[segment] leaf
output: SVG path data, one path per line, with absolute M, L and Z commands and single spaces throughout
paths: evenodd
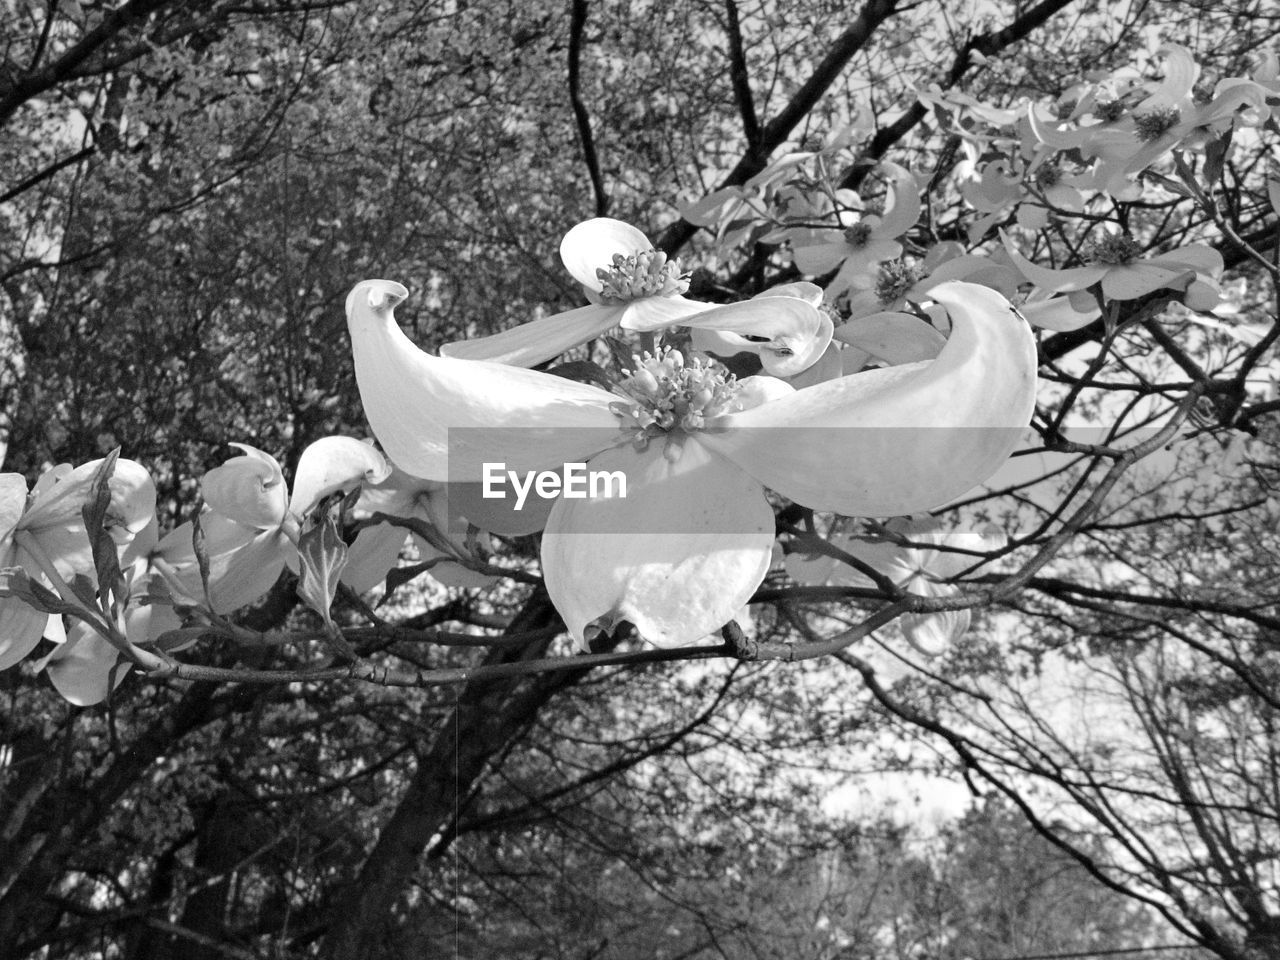
M 1268 180 L 1267 185 L 1268 195 L 1273 211 L 1280 217 L 1280 180 Z
M 1211 141 L 1205 146 L 1205 160 L 1203 172 L 1205 182 L 1211 192 L 1222 177 L 1226 157 L 1230 147 L 1234 128 L 1228 128 L 1222 136 Z
M 440 563 L 449 559 L 445 557 L 439 557 L 402 567 L 394 567 L 389 570 L 386 577 L 384 593 L 377 605 L 380 607 L 387 603 L 397 589 L 421 575 Z
M 58 594 L 31 577 L 26 570 L 20 567 L 11 567 L 0 570 L 0 597 L 16 597 L 35 609 L 44 613 L 69 615 L 82 619 L 87 618 L 85 609 L 62 599 Z
M 548 369 L 549 374 L 578 382 L 590 384 L 609 392 L 614 391 L 618 385 L 605 369 L 590 361 L 579 360 L 562 363 Z
M 206 537 L 200 519 L 200 512 L 197 508 L 192 518 L 192 544 L 201 582 L 204 602 L 207 606 L 212 607 L 212 602 L 210 598 L 210 561 L 206 541 Z
M 99 589 L 104 601 L 110 596 L 112 609 L 116 609 L 127 597 L 127 586 L 119 566 L 118 548 L 106 525 L 112 494 L 109 482 L 115 470 L 120 451 L 118 446 L 105 457 L 95 472 L 90 485 L 89 498 L 81 510 L 90 543 Z M 84 599 L 78 590 L 77 595 Z
M 299 538 L 298 549 L 300 568 L 298 595 L 307 605 L 321 615 L 327 627 L 334 627 L 329 612 L 337 590 L 341 572 L 346 563 L 348 549 L 341 537 L 331 513 L 326 512 L 320 520 Z

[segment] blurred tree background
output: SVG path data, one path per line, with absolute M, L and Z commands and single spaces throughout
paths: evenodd
M 1164 475 L 1139 479 L 1063 564 L 983 619 L 946 667 L 889 682 L 855 654 L 800 664 L 707 663 L 578 670 L 414 690 L 335 684 L 128 684 L 102 709 L 71 708 L 29 671 L 0 673 L 0 957 L 157 958 L 432 957 L 904 960 L 1007 960 L 1054 955 L 1260 960 L 1280 952 L 1280 800 L 1275 422 L 1256 413 L 1246 464 L 1224 467 L 1229 423 L 1207 430 Z M 329 434 L 367 435 L 352 372 L 342 301 L 358 279 L 394 277 L 416 293 L 400 315 L 422 346 L 493 332 L 581 302 L 556 253 L 561 235 L 577 221 L 602 214 L 629 221 L 694 266 L 693 296 L 732 301 L 776 279 L 758 247 L 725 259 L 678 211 L 718 186 L 746 181 L 781 151 L 828 137 L 856 117 L 874 127 L 866 155 L 945 173 L 945 139 L 914 97 L 932 83 L 996 101 L 1057 96 L 1088 71 L 1128 65 L 1163 38 L 1189 45 L 1208 74 L 1239 76 L 1275 36 L 1280 17 L 1266 2 L 1192 2 L 709 0 L 705 2 L 128 0 L 122 3 L 0 0 L 0 414 L 7 470 L 25 474 L 121 448 L 153 470 L 168 523 L 192 510 L 196 478 L 242 440 L 275 454 L 289 470 L 306 444 Z M 546 599 L 426 589 L 396 608 L 418 627 L 448 624 L 523 631 L 557 626 Z M 409 663 L 497 663 L 542 655 L 541 645 L 396 650 Z M 968 811 L 930 824 L 911 813 L 910 784 L 927 798 L 948 783 L 969 797 Z M 276 651 L 222 646 L 205 652 L 208 663 L 270 664 Z M 248 621 L 278 625 L 296 601 L 283 583 Z M 1049 362 L 1097 345 L 1096 331 L 1044 345 Z M 774 639 L 798 630 L 783 608 L 757 628 Z M 1238 255 L 1234 276 L 1257 279 Z

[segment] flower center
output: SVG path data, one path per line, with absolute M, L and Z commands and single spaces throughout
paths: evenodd
M 684 294 L 690 285 L 687 277 L 682 275 L 678 259 L 669 259 L 665 253 L 650 249 L 637 252 L 630 256 L 615 253 L 608 268 L 597 268 L 596 275 L 602 285 L 601 296 L 604 301 L 625 302 L 646 297 Z
M 847 243 L 855 249 L 860 249 L 866 246 L 871 237 L 872 229 L 871 225 L 864 222 L 860 222 L 847 227 L 844 231 L 844 237 Z
M 1060 168 L 1052 164 L 1044 164 L 1036 169 L 1034 176 L 1037 185 L 1044 189 L 1048 189 L 1054 187 L 1061 181 L 1062 175 Z
M 1085 254 L 1086 261 L 1094 264 L 1117 265 L 1131 262 L 1139 257 L 1142 251 L 1138 243 L 1126 235 L 1108 235 L 1101 240 L 1094 242 L 1087 250 Z
M 1174 107 L 1154 109 L 1146 113 L 1134 116 L 1135 134 L 1138 139 L 1144 142 L 1150 142 L 1156 140 L 1180 122 L 1181 118 L 1180 111 Z
M 635 370 L 627 372 L 619 388 L 624 398 L 609 405 L 638 449 L 644 449 L 651 438 L 680 431 L 689 432 L 703 428 L 708 420 L 742 408 L 738 395 L 742 386 L 719 363 L 697 357 L 687 364 L 679 351 L 663 347 L 656 356 L 648 353 L 635 358 Z
M 1104 123 L 1110 123 L 1119 120 L 1124 112 L 1124 103 L 1118 99 L 1099 101 L 1092 106 L 1092 113 L 1098 120 Z
M 920 269 L 899 260 L 887 262 L 881 265 L 875 289 L 875 295 L 881 304 L 888 304 L 906 295 L 911 288 L 921 279 Z

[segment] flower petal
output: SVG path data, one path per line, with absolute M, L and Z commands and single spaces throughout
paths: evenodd
M 93 478 L 102 462 L 98 459 L 66 472 L 58 472 L 54 482 L 45 484 L 43 476 L 37 484 L 39 493 L 14 529 L 28 532 L 38 540 L 41 547 L 63 576 L 93 572 L 94 566 L 82 511 L 89 498 Z M 154 483 L 145 468 L 132 460 L 118 459 L 108 485 L 112 495 L 105 522 L 109 533 L 118 545 L 126 545 L 147 526 L 155 514 L 156 494 Z
M 542 543 L 542 561 L 548 592 L 575 639 L 582 646 L 600 629 L 610 629 L 623 619 L 634 624 L 643 638 L 660 647 L 688 645 L 725 625 L 749 599 L 769 568 L 775 519 L 759 485 L 735 467 L 702 449 L 699 439 L 689 439 L 676 463 L 669 462 L 657 440 L 640 454 L 630 447 L 609 450 L 590 461 L 591 470 L 624 470 L 628 478 L 625 497 L 560 500 L 554 508 Z M 669 532 L 653 532 L 656 518 Z
M 1035 327 L 1058 332 L 1065 332 L 1083 328 L 1098 319 L 1102 312 L 1095 304 L 1089 311 L 1078 312 L 1068 297 L 1054 297 L 1046 300 L 1024 303 L 1018 308 L 1024 317 Z
M 1193 268 L 1179 266 L 1165 267 L 1148 262 L 1136 262 L 1112 267 L 1102 279 L 1102 291 L 1105 298 L 1115 300 L 1129 300 L 1139 298 L 1158 289 L 1169 287 L 1183 288 L 1195 277 Z
M 0 540 L 8 536 L 14 529 L 21 518 L 26 507 L 27 485 L 25 477 L 16 473 L 0 473 Z
M 53 685 L 64 699 L 77 706 L 92 706 L 105 700 L 111 691 L 113 678 L 117 685 L 132 666 L 126 662 L 116 669 L 120 653 L 109 641 L 83 622 L 78 621 L 68 630 L 68 640 L 53 652 L 47 662 L 46 670 Z
M 384 457 L 369 444 L 350 437 L 324 437 L 310 444 L 299 457 L 288 511 L 301 518 L 323 498 L 339 490 L 351 490 L 359 483 L 378 484 L 391 476 L 391 468 Z
M 24 659 L 38 644 L 49 620 L 49 615 L 38 610 L 16 597 L 0 597 L 0 670 L 7 669 Z
M 229 443 L 245 453 L 207 472 L 201 479 L 201 492 L 208 506 L 223 516 L 249 527 L 268 529 L 278 526 L 285 518 L 288 494 L 281 467 L 274 457 L 252 446 L 241 443 Z
M 384 450 L 401 468 L 416 476 L 434 480 L 480 480 L 485 462 L 509 462 L 523 470 L 557 468 L 564 463 L 582 461 L 610 444 L 603 439 L 618 432 L 618 421 L 608 407 L 618 398 L 596 387 L 529 370 L 488 362 L 433 357 L 418 349 L 396 326 L 392 308 L 408 295 L 404 287 L 391 281 L 375 280 L 360 283 L 347 298 L 347 310 L 357 379 L 367 419 Z
M 932 296 L 949 309 L 953 325 L 951 337 L 935 361 L 867 371 L 812 386 L 753 409 L 723 417 L 698 439 L 771 488 L 805 506 L 856 516 L 896 516 L 929 509 L 962 494 L 994 472 L 1014 448 L 1034 409 L 1037 353 L 1030 329 L 1000 294 L 981 286 L 953 281 L 934 290 Z
M 621 311 L 620 325 L 625 329 L 644 332 L 664 329 L 673 325 L 685 323 L 686 318 L 700 314 L 714 307 L 715 305 L 687 299 L 678 295 L 659 295 L 640 298 L 626 304 Z
M 531 367 L 555 357 L 576 346 L 601 335 L 619 324 L 623 308 L 610 304 L 591 304 L 576 309 L 531 321 L 491 336 L 446 344 L 439 349 L 442 357 L 473 360 L 483 360 L 523 367 Z
M 286 555 L 293 553 L 293 547 L 279 530 L 262 531 L 239 524 L 213 511 L 207 511 L 200 517 L 209 563 L 209 606 L 215 613 L 228 614 L 258 599 L 274 585 L 284 567 Z M 193 602 L 204 605 L 203 589 L 192 543 L 192 524 L 187 522 L 174 529 L 160 541 L 158 551 L 164 562 L 163 573 L 175 588 Z
M 947 341 L 937 329 L 913 315 L 889 312 L 880 312 L 852 320 L 835 330 L 835 338 L 861 350 L 886 363 L 894 365 L 932 359 L 938 356 Z
M 818 360 L 830 342 L 833 326 L 828 316 L 805 299 L 783 296 L 762 296 L 754 299 L 709 309 L 683 322 L 692 329 L 712 330 L 758 338 L 754 340 L 742 340 L 739 349 L 757 353 L 767 374 L 780 378 L 798 374 Z
M 595 270 L 609 267 L 614 255 L 631 256 L 639 252 L 653 249 L 653 245 L 643 232 L 631 225 L 611 218 L 596 218 L 579 223 L 567 232 L 560 245 L 560 256 L 567 271 L 585 287 L 596 292 L 602 291 L 602 285 Z
M 929 657 L 937 657 L 944 653 L 968 631 L 971 621 L 971 612 L 967 609 L 922 614 L 904 614 L 900 621 L 904 637 L 920 654 Z
M 409 533 L 405 528 L 382 523 L 360 530 L 347 551 L 346 562 L 341 571 L 340 581 L 359 593 L 365 593 L 384 581 L 389 570 L 398 564 L 402 548 L 408 539 Z
M 806 242 L 802 244 L 793 241 L 793 260 L 798 270 L 803 274 L 820 276 L 834 271 L 854 250 L 846 241 L 841 230 L 811 230 L 812 237 L 806 237 Z
M 1026 279 L 1045 292 L 1052 293 L 1081 290 L 1101 280 L 1107 274 L 1107 267 L 1099 265 L 1087 266 L 1071 269 L 1058 270 L 1042 267 L 1028 260 L 1019 253 L 1006 236 L 1002 235 L 1006 249 L 1014 264 Z
M 893 183 L 891 188 L 892 200 L 879 224 L 874 228 L 873 235 L 876 239 L 895 239 L 901 236 L 914 226 L 920 215 L 922 207 L 919 197 L 919 185 L 909 170 L 897 164 L 889 162 L 882 162 L 879 169 L 893 178 Z

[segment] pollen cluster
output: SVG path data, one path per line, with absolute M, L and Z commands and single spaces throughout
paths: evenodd
M 1175 107 L 1167 107 L 1154 110 L 1134 116 L 1135 136 L 1143 142 L 1151 142 L 1158 139 L 1175 126 L 1181 121 L 1180 111 Z
M 872 230 L 872 226 L 864 222 L 858 222 L 844 229 L 844 237 L 847 243 L 854 249 L 860 249 L 868 243 L 871 238 Z
M 1108 235 L 1101 240 L 1092 243 L 1085 252 L 1086 261 L 1093 264 L 1118 265 L 1131 262 L 1139 257 L 1142 251 L 1138 243 L 1126 235 Z
M 626 398 L 610 405 L 610 409 L 620 420 L 636 446 L 642 448 L 654 437 L 676 431 L 692 431 L 702 429 L 708 420 L 740 409 L 739 393 L 742 386 L 720 364 L 696 356 L 687 364 L 679 350 L 664 348 L 655 356 L 648 353 L 634 359 L 636 368 L 627 374 L 619 388 Z
M 921 273 L 918 268 L 903 261 L 888 261 L 881 265 L 875 288 L 875 295 L 881 304 L 888 304 L 906 295 L 921 278 Z
M 625 302 L 645 297 L 682 294 L 688 290 L 688 278 L 682 275 L 678 259 L 669 259 L 665 253 L 650 249 L 628 256 L 614 254 L 610 267 L 596 269 L 596 277 L 602 283 L 601 296 L 605 302 Z

